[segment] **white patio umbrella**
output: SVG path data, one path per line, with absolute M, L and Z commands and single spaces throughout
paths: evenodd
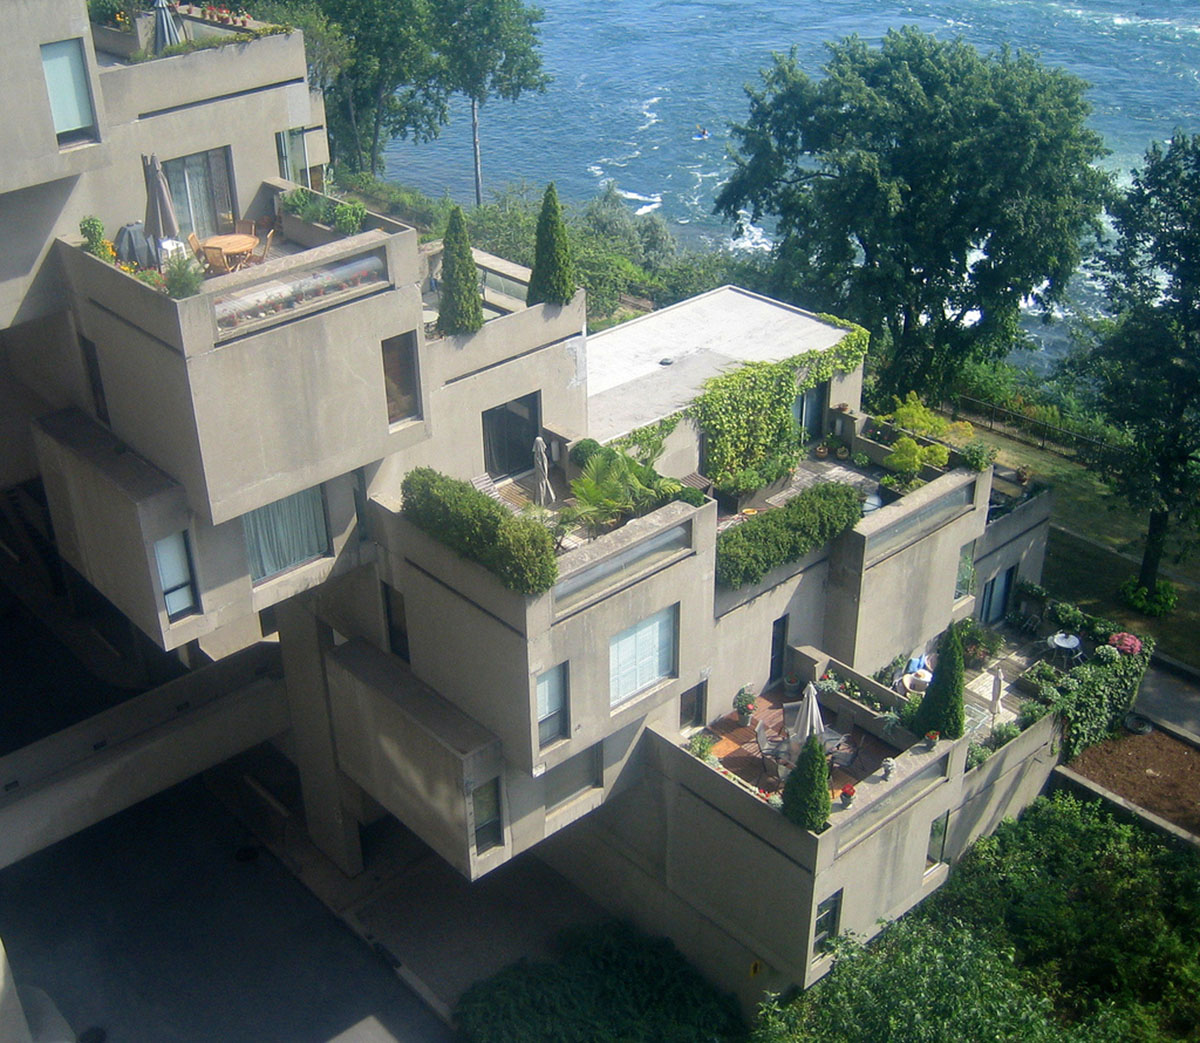
M 549 465 L 546 442 L 538 435 L 535 439 L 533 452 L 537 484 L 535 494 L 537 504 L 544 506 L 553 502 L 554 498 L 553 489 L 549 477 Z
M 802 746 L 810 735 L 822 736 L 825 731 L 825 727 L 817 698 L 817 691 L 814 684 L 810 680 L 805 687 L 800 708 L 795 727 L 792 734 L 792 741 Z
M 182 43 L 182 36 L 178 24 L 173 13 L 168 6 L 168 0 L 155 0 L 154 7 L 155 30 L 154 45 L 154 54 L 161 54 L 167 46 Z

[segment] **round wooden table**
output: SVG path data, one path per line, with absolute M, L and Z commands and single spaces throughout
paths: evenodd
M 257 246 L 259 241 L 255 235 L 236 233 L 211 236 L 202 241 L 202 246 L 220 248 L 227 260 L 248 254 Z

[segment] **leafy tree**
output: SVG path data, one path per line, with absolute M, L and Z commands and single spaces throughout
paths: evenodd
M 571 249 L 554 183 L 552 181 L 546 189 L 536 231 L 535 255 L 526 298 L 529 306 L 544 302 L 561 305 L 570 302 L 575 292 L 577 283 Z
M 1082 79 L 1006 49 L 984 56 L 962 41 L 942 42 L 912 27 L 889 32 L 876 50 L 854 35 L 831 46 L 825 77 L 816 83 L 799 67 L 794 50 L 763 72 L 764 88 L 749 91 L 750 119 L 732 128 L 739 145 L 735 172 L 716 199 L 716 210 L 734 218 L 744 209 L 778 218 L 773 287 L 780 296 L 852 319 L 868 328 L 880 357 L 880 391 L 889 395 L 917 387 L 928 397 L 937 396 L 965 359 L 999 357 L 1015 343 L 1021 304 L 1028 297 L 1045 308 L 1062 299 L 1067 280 L 1080 262 L 1082 233 L 1095 226 L 1108 178 L 1089 164 L 1104 152 L 1100 136 L 1084 126 L 1089 111 Z
M 935 729 L 943 738 L 956 739 L 963 735 L 965 726 L 965 713 L 963 699 L 964 669 L 962 643 L 956 626 L 950 625 L 942 635 L 938 648 L 938 660 L 933 677 L 922 699 L 914 720 L 914 728 L 919 735 Z
M 801 751 L 795 767 L 785 782 L 782 800 L 782 813 L 791 821 L 803 828 L 816 832 L 824 830 L 828 822 L 831 811 L 828 766 L 823 745 L 817 735 L 810 735 Z
M 1083 347 L 1067 362 L 1066 370 L 1119 435 L 1102 445 L 1084 448 L 1085 457 L 1135 509 L 1149 511 L 1149 524 L 1137 583 L 1152 593 L 1156 588 L 1160 564 L 1171 527 L 1193 535 L 1200 520 L 1200 138 L 1176 133 L 1165 150 L 1155 143 L 1147 152 L 1143 169 L 1134 172 L 1132 186 L 1110 207 L 1117 240 L 1102 259 L 1107 295 L 1116 317 L 1092 324 Z
M 436 8 L 440 40 L 439 48 L 445 59 L 443 81 L 451 91 L 461 93 L 470 99 L 471 107 L 476 206 L 483 204 L 479 130 L 479 110 L 492 94 L 514 102 L 526 91 L 544 92 L 550 78 L 543 72 L 538 46 L 538 25 L 545 16 L 540 8 L 523 4 L 520 0 L 439 0 Z
M 479 290 L 478 270 L 473 258 L 462 209 L 455 206 L 451 212 L 443 244 L 442 278 L 439 306 L 438 329 L 443 334 L 463 334 L 475 332 L 483 325 L 482 305 Z

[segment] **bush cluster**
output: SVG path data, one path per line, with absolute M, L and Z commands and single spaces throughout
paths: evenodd
M 549 590 L 557 579 L 558 570 L 551 534 L 533 518 L 513 516 L 504 506 L 474 488 L 470 483 L 449 477 L 429 468 L 416 468 L 406 476 L 402 485 L 404 513 L 412 523 L 462 556 L 478 563 L 496 575 L 507 588 L 526 595 L 537 595 Z
M 828 483 L 806 489 L 782 507 L 749 519 L 721 534 L 717 541 L 716 578 L 721 585 L 734 589 L 759 581 L 772 568 L 797 560 L 853 526 L 861 517 L 861 502 L 857 490 L 850 486 L 837 483 Z
M 1177 588 L 1168 580 L 1159 580 L 1153 592 L 1140 585 L 1135 577 L 1131 577 L 1118 587 L 1119 598 L 1125 605 L 1142 614 L 1151 617 L 1160 617 L 1170 614 L 1176 607 L 1178 596 Z
M 454 1012 L 459 1039 L 467 1043 L 624 1043 L 687 1043 L 739 1037 L 744 1027 L 734 998 L 716 992 L 682 956 L 668 938 L 652 938 L 625 924 L 613 923 L 569 928 L 558 937 L 554 961 L 520 962 L 471 987 L 462 996 Z

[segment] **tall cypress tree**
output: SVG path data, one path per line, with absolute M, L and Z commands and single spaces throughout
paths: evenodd
M 574 263 L 555 185 L 552 181 L 546 189 L 536 231 L 535 257 L 525 302 L 530 306 L 540 303 L 567 304 L 573 296 L 577 285 Z
M 443 244 L 442 279 L 439 307 L 438 330 L 445 335 L 473 333 L 483 326 L 483 317 L 477 270 L 472 254 L 465 221 L 461 207 L 455 206 L 451 211 Z
M 963 650 L 957 627 L 951 624 L 943 634 L 938 646 L 938 662 L 933 677 L 917 711 L 913 727 L 919 735 L 935 729 L 942 738 L 957 739 L 963 735 L 965 727 L 965 713 L 963 699 L 964 675 Z
M 828 765 L 824 748 L 817 735 L 810 735 L 798 758 L 796 766 L 787 778 L 783 792 L 782 813 L 791 821 L 814 832 L 820 832 L 827 826 L 831 811 Z

